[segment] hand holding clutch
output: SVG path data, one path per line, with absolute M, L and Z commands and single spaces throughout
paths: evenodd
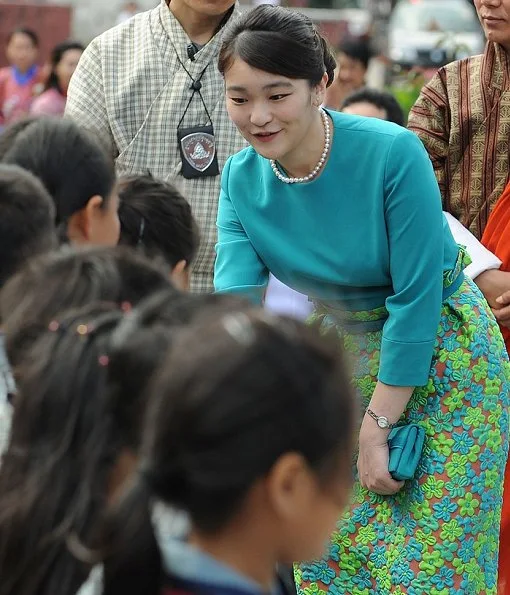
M 425 431 L 423 427 L 416 424 L 407 424 L 409 425 L 399 426 L 392 429 L 388 437 L 389 457 L 389 471 L 394 480 L 401 481 L 406 481 L 414 478 L 423 450 L 425 439 Z

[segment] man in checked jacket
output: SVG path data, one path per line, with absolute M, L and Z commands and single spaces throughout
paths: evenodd
M 102 138 L 115 160 L 119 175 L 149 173 L 159 178 L 176 183 L 190 202 L 201 231 L 201 245 L 195 261 L 191 284 L 192 291 L 203 292 L 212 290 L 217 205 L 220 187 L 220 171 L 228 157 L 244 147 L 245 143 L 229 119 L 224 103 L 224 82 L 216 67 L 224 25 L 233 17 L 237 9 L 235 0 L 162 0 L 155 9 L 140 14 L 97 37 L 85 51 L 69 87 L 66 115 Z M 202 127 L 212 124 L 214 141 L 208 134 L 188 137 L 187 144 L 176 136 L 178 129 L 193 132 L 194 127 Z M 189 170 L 202 177 L 184 177 Z M 210 163 L 214 154 L 214 143 L 217 162 Z

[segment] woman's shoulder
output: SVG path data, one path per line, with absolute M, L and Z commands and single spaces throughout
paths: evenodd
M 331 111 L 330 115 L 333 121 L 334 131 L 333 144 L 337 152 L 358 156 L 375 152 L 379 157 L 384 158 L 388 151 L 397 147 L 416 144 L 417 138 L 415 134 L 407 129 L 394 123 L 376 118 L 365 117 Z
M 226 163 L 224 170 L 229 175 L 242 172 L 244 177 L 250 177 L 259 173 L 262 169 L 268 165 L 268 161 L 262 157 L 250 146 L 249 146 L 229 157 Z
M 391 122 L 377 118 L 360 116 L 327 110 L 332 119 L 335 132 L 341 133 L 351 133 L 353 137 L 358 136 L 362 137 L 364 143 L 370 136 L 375 140 L 379 137 L 387 138 L 391 143 L 391 139 L 401 134 L 407 132 L 405 128 Z

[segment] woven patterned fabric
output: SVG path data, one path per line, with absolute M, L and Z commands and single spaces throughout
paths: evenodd
M 223 80 L 217 68 L 217 62 L 221 41 L 221 31 L 190 60 L 186 48 L 190 40 L 163 0 L 157 8 L 136 16 L 127 22 L 106 32 L 94 40 L 85 51 L 69 88 L 66 114 L 104 140 L 116 163 L 119 175 L 149 173 L 157 177 L 175 183 L 190 202 L 201 231 L 201 245 L 194 264 L 191 290 L 203 292 L 212 290 L 217 208 L 221 176 L 185 179 L 180 175 L 181 161 L 177 138 L 177 127 L 192 94 L 191 81 L 178 58 L 193 77 L 197 79 L 204 69 L 201 92 L 214 126 L 220 171 L 228 157 L 245 146 L 245 142 L 229 119 L 225 106 Z M 196 93 L 181 127 L 189 127 L 209 124 L 202 102 Z
M 356 480 L 352 502 L 333 535 L 327 557 L 323 560 L 304 564 L 295 569 L 299 595 L 496 595 L 497 589 L 499 534 L 504 472 L 508 449 L 508 418 L 510 367 L 501 334 L 487 304 L 472 281 L 467 279 L 443 305 L 428 385 L 415 389 L 401 422 L 421 424 L 426 432 L 426 443 L 416 476 L 396 496 L 381 496 L 364 489 Z M 368 405 L 377 381 L 381 340 L 381 331 L 353 334 L 340 330 L 329 314 L 317 312 L 313 321 L 326 331 L 331 328 L 338 330 L 346 351 L 352 358 L 354 383 L 364 407 Z M 367 320 L 366 311 L 358 320 Z M 380 318 L 380 312 L 374 312 L 374 318 Z
M 430 155 L 441 190 L 444 209 L 461 221 L 476 237 L 481 238 L 491 210 L 502 193 L 509 178 L 510 164 L 508 140 L 510 136 L 510 60 L 503 48 L 495 43 L 488 43 L 484 54 L 452 63 L 442 68 L 423 89 L 409 116 L 409 128 L 418 134 Z

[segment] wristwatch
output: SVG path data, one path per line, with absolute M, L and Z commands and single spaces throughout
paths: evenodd
M 392 429 L 398 425 L 396 424 L 390 424 L 388 418 L 384 416 L 379 416 L 374 413 L 371 409 L 367 409 L 367 414 L 375 420 L 378 426 L 382 429 Z

